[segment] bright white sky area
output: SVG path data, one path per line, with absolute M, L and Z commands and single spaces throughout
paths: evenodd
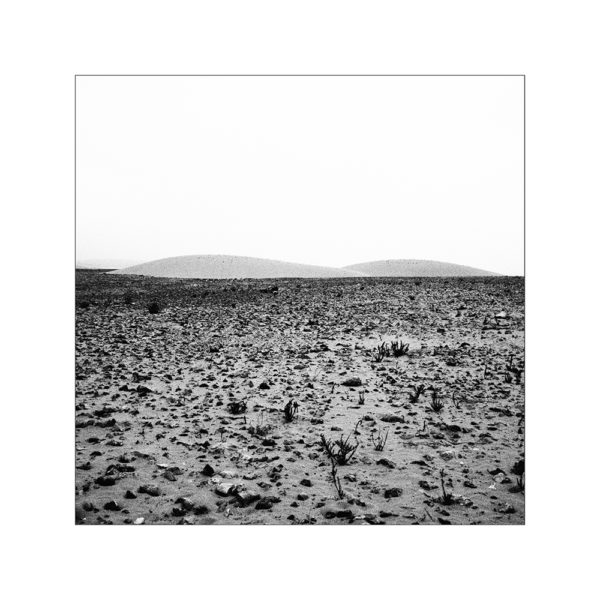
M 524 258 L 523 77 L 77 77 L 76 170 L 77 259 L 128 259 L 139 262 L 187 254 L 232 254 L 335 267 L 382 259 L 430 259 L 462 264 L 510 275 L 522 275 Z

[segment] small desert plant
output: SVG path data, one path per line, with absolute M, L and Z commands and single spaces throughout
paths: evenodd
M 373 443 L 375 451 L 383 451 L 387 441 L 389 430 L 386 428 L 385 437 L 382 433 L 380 429 L 379 429 L 376 436 L 371 432 L 371 442 Z
M 331 469 L 333 482 L 338 495 L 339 499 L 344 499 L 344 494 L 341 483 L 340 479 L 337 474 L 337 467 L 334 459 L 330 457 L 331 461 Z
M 525 462 L 521 459 L 515 463 L 511 469 L 511 472 L 517 476 L 517 487 L 519 491 L 523 491 L 525 486 L 524 487 L 524 482 Z
M 240 414 L 246 412 L 247 408 L 247 403 L 243 400 L 233 400 L 228 405 L 228 409 L 231 414 L 235 415 Z
M 355 426 L 354 433 L 355 436 L 360 434 L 360 432 L 358 430 L 363 421 L 363 417 L 361 417 L 357 422 Z
M 452 402 L 455 408 L 458 409 L 460 408 L 460 405 L 463 399 L 462 397 L 456 397 L 456 391 L 454 391 L 452 397 Z
M 383 342 L 382 344 L 377 346 L 374 350 L 371 351 L 373 358 L 375 362 L 382 362 L 384 358 L 389 356 L 389 349 L 387 343 Z
M 154 302 L 150 304 L 147 307 L 150 314 L 157 314 L 159 313 L 161 309 L 158 303 Z
M 452 505 L 454 502 L 454 498 L 452 494 L 447 492 L 445 486 L 445 482 L 444 478 L 445 472 L 443 468 L 440 471 L 441 484 L 442 490 L 442 494 L 439 498 L 439 502 L 444 505 Z
M 321 444 L 327 455 L 331 460 L 335 460 L 338 465 L 347 465 L 355 453 L 359 445 L 358 443 L 355 444 L 349 443 L 350 433 L 345 440 L 342 434 L 340 440 L 332 441 L 326 439 L 324 435 L 321 435 Z
M 504 373 L 504 382 L 507 383 L 512 383 L 512 377 L 511 373 L 507 371 L 507 372 Z
M 425 392 L 425 387 L 422 383 L 417 386 L 413 386 L 414 392 L 415 393 L 409 392 L 409 401 L 412 403 L 416 403 L 421 395 Z
M 256 423 L 251 424 L 248 428 L 249 433 L 258 437 L 263 437 L 269 434 L 273 428 L 271 425 L 264 423 L 264 414 L 261 412 L 259 417 Z
M 393 356 L 397 358 L 408 354 L 409 344 L 404 344 L 400 339 L 400 342 L 394 341 L 391 342 L 391 351 Z
M 436 389 L 432 389 L 432 397 L 430 403 L 431 408 L 435 413 L 439 412 L 443 409 L 444 405 L 444 403 L 442 399 L 438 397 L 438 393 Z
M 511 354 L 509 357 L 509 360 L 506 367 L 507 371 L 507 374 L 505 374 L 505 382 L 511 383 L 512 379 L 509 374 L 514 375 L 516 384 L 520 385 L 523 372 L 523 369 L 513 365 L 514 355 Z
M 365 392 L 363 391 L 359 391 L 358 393 L 359 397 L 359 401 L 358 404 L 360 405 L 364 405 L 365 403 Z
M 298 411 L 298 405 L 297 401 L 289 400 L 286 404 L 284 408 L 284 414 L 286 422 L 292 422 L 296 415 Z

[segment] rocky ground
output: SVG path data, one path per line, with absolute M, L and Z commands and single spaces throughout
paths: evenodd
M 524 282 L 522 278 L 281 280 L 227 281 L 157 279 L 81 270 L 76 275 L 76 337 L 75 484 L 77 524 L 524 524 Z

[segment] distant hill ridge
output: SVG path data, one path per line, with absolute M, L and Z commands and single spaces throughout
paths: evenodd
M 364 277 L 449 277 L 494 276 L 498 274 L 465 266 L 442 262 L 423 260 L 388 260 L 356 264 L 341 268 L 316 266 L 266 259 L 239 256 L 221 255 L 189 255 L 156 260 L 112 271 L 111 274 L 141 275 L 153 277 L 210 279 L 264 279 L 287 278 L 341 278 Z
M 158 277 L 215 279 L 235 279 L 308 278 L 326 278 L 359 277 L 363 274 L 350 270 L 293 263 L 274 260 L 248 257 L 223 255 L 193 255 L 161 259 L 114 271 L 115 274 L 131 274 Z
M 427 260 L 405 259 L 397 259 L 395 260 L 385 260 L 355 264 L 343 268 L 360 272 L 367 276 L 376 277 L 459 277 L 482 276 L 498 276 L 500 274 L 467 266 L 444 262 Z

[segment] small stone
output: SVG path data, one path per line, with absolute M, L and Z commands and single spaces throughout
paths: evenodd
M 376 464 L 384 466 L 391 469 L 392 469 L 396 468 L 396 464 L 390 460 L 386 458 L 381 458 L 383 459 L 378 460 Z
M 352 377 L 347 379 L 341 384 L 344 386 L 351 387 L 355 387 L 362 386 L 362 381 L 360 378 L 356 377 Z
M 187 511 L 193 510 L 194 506 L 194 502 L 189 499 L 190 498 L 184 497 L 179 497 L 175 502 L 176 504 L 180 504 L 183 509 Z
M 386 498 L 392 498 L 399 497 L 402 493 L 402 488 L 393 487 L 386 490 L 385 489 L 384 496 Z
M 384 422 L 391 423 L 404 423 L 405 421 L 404 417 L 402 416 L 395 415 L 391 414 L 386 414 L 381 416 L 380 415 L 380 420 Z
M 337 511 L 336 516 L 338 518 L 353 519 L 354 515 L 352 511 L 348 509 L 344 510 L 341 510 Z
M 116 481 L 117 480 L 113 477 L 109 476 L 99 476 L 95 481 L 96 484 L 103 486 L 110 486 L 115 485 Z
M 122 510 L 120 506 L 116 501 L 112 500 L 104 504 L 104 509 L 106 510 L 117 511 Z
M 441 458 L 447 461 L 453 459 L 455 456 L 455 451 L 450 449 L 448 450 L 440 450 L 439 454 Z
M 236 494 L 240 506 L 245 507 L 260 499 L 261 495 L 254 491 L 244 490 Z
M 144 523 L 145 522 L 145 518 L 143 517 L 139 517 L 134 520 L 134 524 L 136 525 L 140 525 Z
M 204 468 L 203 467 L 202 473 L 206 476 L 212 477 L 213 476 L 215 472 L 212 466 L 211 466 L 207 464 Z
M 437 485 L 431 484 L 428 482 L 423 480 L 418 482 L 420 487 L 425 490 L 429 491 L 434 489 L 438 487 Z
M 215 493 L 219 495 L 224 497 L 228 496 L 232 493 L 233 493 L 236 487 L 233 484 L 224 482 L 218 485 L 215 489 Z
M 127 499 L 133 499 L 137 498 L 137 495 L 133 492 L 131 490 L 127 490 L 124 496 Z
M 237 475 L 238 474 L 233 471 L 229 471 L 225 470 L 219 473 L 220 476 L 227 479 L 231 479 L 236 477 Z
M 143 485 L 138 488 L 138 493 L 142 493 L 147 494 L 151 496 L 155 496 L 155 497 L 160 495 L 160 489 L 155 485 L 145 484 L 147 485 Z
M 300 481 L 300 485 L 302 485 L 306 487 L 312 487 L 313 484 L 312 483 L 309 479 L 304 479 Z

